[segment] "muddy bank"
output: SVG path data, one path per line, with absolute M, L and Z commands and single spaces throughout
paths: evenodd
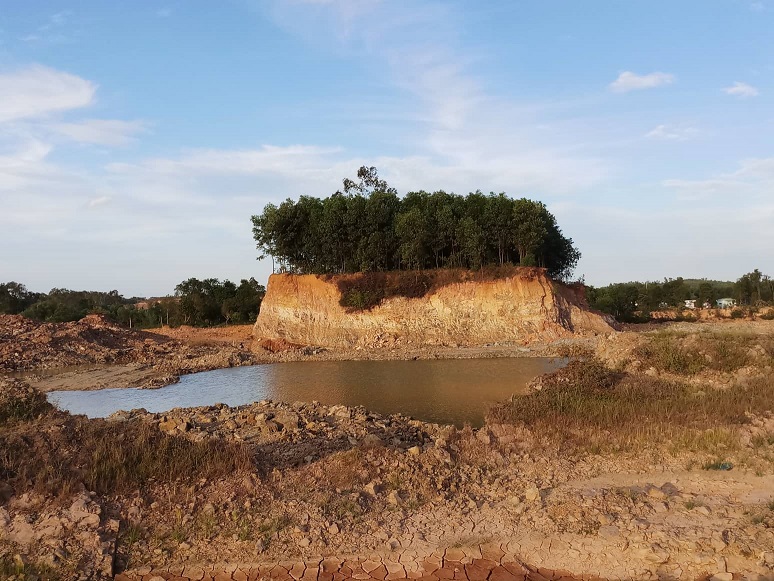
M 451 345 L 390 345 L 333 349 L 252 338 L 252 325 L 205 329 L 187 327 L 155 329 L 151 332 L 128 329 L 100 316 L 90 316 L 75 323 L 42 323 L 19 316 L 0 315 L 0 372 L 23 379 L 40 391 L 73 390 L 134 387 L 154 388 L 177 382 L 183 374 L 237 366 L 292 361 L 448 359 L 545 356 L 573 356 L 587 351 L 594 342 L 594 337 L 566 338 L 550 344 L 499 343 L 470 347 Z

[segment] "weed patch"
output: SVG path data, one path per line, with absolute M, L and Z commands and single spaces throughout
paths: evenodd
M 714 333 L 703 333 L 688 335 L 670 332 L 660 332 L 648 338 L 647 342 L 640 346 L 633 354 L 645 364 L 665 372 L 688 376 L 696 374 L 706 369 L 727 373 L 732 373 L 743 367 L 756 363 L 758 358 L 766 358 L 770 360 L 774 351 L 771 337 L 748 334 Z
M 747 414 L 774 409 L 774 378 L 763 377 L 729 389 L 701 391 L 685 383 L 644 376 L 620 375 L 607 371 L 598 361 L 573 362 L 573 364 L 545 378 L 540 391 L 496 406 L 490 410 L 488 421 L 492 423 L 512 423 L 525 426 L 537 436 L 551 442 L 564 442 L 585 449 L 600 445 L 604 448 L 627 449 L 647 441 L 669 441 L 675 446 L 697 448 L 708 452 L 733 446 L 736 438 L 726 429 L 729 425 L 747 423 Z
M 58 412 L 41 419 L 0 428 L 0 478 L 9 482 L 18 493 L 28 490 L 66 497 L 82 483 L 90 490 L 103 494 L 120 494 L 130 492 L 152 480 L 157 482 L 188 481 L 226 477 L 253 466 L 252 458 L 245 446 L 210 439 L 198 442 L 161 433 L 156 426 L 141 422 L 112 422 L 74 417 Z
M 18 381 L 12 381 L 0 387 L 0 426 L 11 423 L 29 421 L 47 413 L 54 408 L 47 401 L 45 394 L 33 389 Z

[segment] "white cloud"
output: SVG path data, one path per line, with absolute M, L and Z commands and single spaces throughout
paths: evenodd
M 65 29 L 71 14 L 68 10 L 50 15 L 45 23 L 37 27 L 35 31 L 19 37 L 19 40 L 30 43 L 37 43 L 58 44 L 71 42 L 72 37 L 65 33 Z
M 88 205 L 91 208 L 103 205 L 110 201 L 110 197 L 103 195 L 89 200 Z
M 759 95 L 759 90 L 756 88 L 744 82 L 734 82 L 733 86 L 726 87 L 722 89 L 726 94 L 745 98 L 748 97 L 754 97 Z
M 353 0 L 335 0 L 310 8 L 308 1 L 288 0 L 274 3 L 274 16 L 282 26 L 309 41 L 322 45 L 332 45 L 334 52 L 349 51 L 356 58 L 367 53 L 369 67 L 380 70 L 379 76 L 402 91 L 399 116 L 405 125 L 397 128 L 380 102 L 377 115 L 386 115 L 380 120 L 367 119 L 370 125 L 381 124 L 377 130 L 403 143 L 410 143 L 412 151 L 404 157 L 388 156 L 366 161 L 395 176 L 393 180 L 398 188 L 443 188 L 460 192 L 488 188 L 539 195 L 576 192 L 598 182 L 607 172 L 604 164 L 593 156 L 583 154 L 581 145 L 587 138 L 589 127 L 543 119 L 546 106 L 520 103 L 499 97 L 476 73 L 479 55 L 459 39 L 459 21 L 447 3 L 358 2 Z M 322 27 L 319 21 L 328 19 L 330 25 Z M 344 175 L 348 175 L 356 166 L 350 166 Z
M 124 145 L 132 141 L 136 135 L 146 130 L 147 124 L 141 121 L 130 121 L 95 119 L 89 119 L 81 121 L 68 123 L 58 123 L 51 125 L 51 131 L 64 135 L 77 142 L 115 146 Z
M 34 65 L 26 68 L 0 74 L 0 122 L 4 122 L 23 119 L 44 117 L 50 114 L 89 106 L 95 101 L 96 84 L 75 75 L 38 65 Z
M 694 127 L 682 125 L 677 125 L 661 124 L 645 134 L 645 137 L 655 139 L 681 141 L 687 140 L 695 136 L 698 132 Z
M 643 75 L 639 75 L 630 71 L 625 71 L 619 75 L 617 79 L 609 85 L 609 89 L 614 92 L 621 93 L 637 90 L 648 89 L 654 88 L 670 84 L 674 82 L 675 76 L 672 74 L 660 72 L 655 72 Z
M 736 171 L 727 173 L 720 173 L 707 179 L 693 180 L 672 179 L 662 182 L 664 186 L 678 191 L 683 199 L 696 200 L 721 197 L 725 196 L 736 201 L 756 199 L 770 199 L 771 193 L 774 189 L 774 157 L 767 158 L 753 158 L 741 161 Z

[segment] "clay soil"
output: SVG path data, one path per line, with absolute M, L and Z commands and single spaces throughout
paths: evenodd
M 12 329 L 22 329 L 0 345 L 4 369 L 36 373 L 22 379 L 3 379 L 0 388 L 0 579 L 258 579 L 323 581 L 414 578 L 507 581 L 569 578 L 767 580 L 774 576 L 774 321 L 679 323 L 539 345 L 495 345 L 473 348 L 323 350 L 279 343 L 250 344 L 249 327 L 206 330 L 185 329 L 143 333 L 88 321 L 63 327 L 41 327 L 14 320 Z M 202 368 L 267 361 L 368 358 L 527 356 L 535 354 L 580 357 L 588 361 L 536 381 L 533 394 L 495 409 L 480 431 L 428 424 L 398 415 L 385 417 L 361 408 L 264 402 L 232 409 L 224 406 L 175 410 L 165 414 L 119 413 L 106 420 L 90 420 L 50 409 L 28 384 L 44 380 L 46 369 L 83 364 L 99 367 L 70 370 L 72 380 L 95 384 L 99 370 L 134 369 L 163 379 Z M 9 365 L 17 351 L 34 355 L 35 365 Z

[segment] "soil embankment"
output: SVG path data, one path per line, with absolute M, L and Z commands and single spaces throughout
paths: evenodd
M 609 317 L 589 310 L 581 289 L 551 281 L 541 268 L 513 268 L 503 275 L 479 280 L 475 272 L 460 271 L 455 278 L 445 273 L 386 273 L 377 288 L 362 283 L 358 275 L 329 276 L 278 274 L 270 276 L 267 293 L 253 332 L 257 337 L 299 344 L 338 348 L 425 345 L 443 346 L 480 345 L 497 343 L 524 344 L 549 341 L 574 335 L 610 333 L 616 324 Z M 428 277 L 417 290 L 410 277 Z M 349 304 L 366 304 L 367 308 L 354 307 Z M 377 302 L 370 299 L 375 295 L 380 297 Z M 443 276 L 449 280 L 438 281 Z

